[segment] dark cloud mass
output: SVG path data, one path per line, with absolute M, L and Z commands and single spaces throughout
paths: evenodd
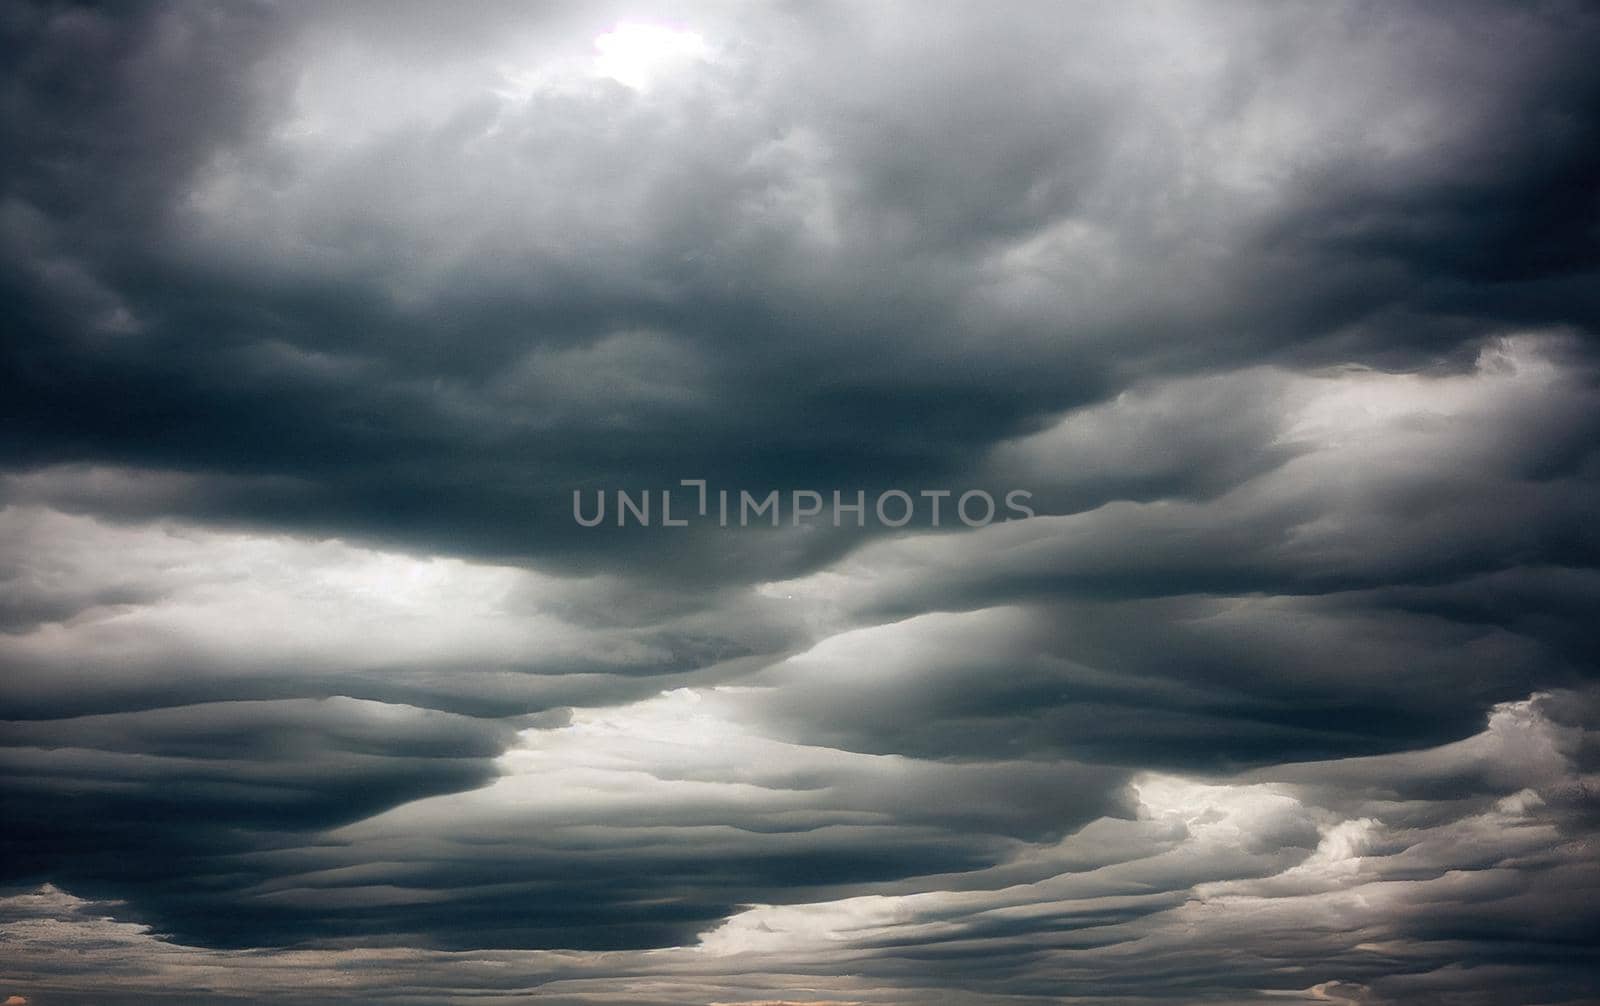
M 1595 997 L 1600 811 L 1600 452 L 1600 10 L 1586 3 L 400 4 L 3 3 L 0 20 L 0 995 L 9 1004 L 225 1003 L 884 1004 L 1307 1002 L 1578 1005 Z M 572 493 L 692 493 L 683 478 L 734 491 L 907 492 L 923 503 L 908 523 L 653 527 L 579 526 Z M 952 516 L 965 490 L 1028 490 L 1032 516 L 971 527 Z M 921 492 L 952 490 L 937 522 Z

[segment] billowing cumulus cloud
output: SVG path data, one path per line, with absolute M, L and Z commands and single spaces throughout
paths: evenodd
M 0 7 L 0 922 L 6 1004 L 208 1002 L 923 1004 L 1222 1002 L 1580 1003 L 1592 994 L 1596 894 L 1600 432 L 1598 16 L 1583 4 L 871 5 L 151 4 L 112 8 L 61 1 Z M 737 493 L 908 495 L 911 520 L 796 521 L 617 526 L 616 490 L 695 510 L 688 479 Z M 1030 516 L 968 526 L 959 499 L 1023 489 Z M 574 520 L 574 493 L 615 505 L 597 528 Z

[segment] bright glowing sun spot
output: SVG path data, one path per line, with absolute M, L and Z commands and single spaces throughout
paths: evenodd
M 615 80 L 634 90 L 645 91 L 664 75 L 710 57 L 710 49 L 702 36 L 695 32 L 648 24 L 624 23 L 595 38 L 595 70 L 601 75 Z

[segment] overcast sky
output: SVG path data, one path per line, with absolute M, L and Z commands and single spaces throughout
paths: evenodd
M 0 29 L 0 999 L 8 1006 L 255 1003 L 864 1004 L 1172 1003 L 1571 1004 L 1594 1002 L 1600 908 L 1600 59 L 1600 7 L 1574 3 L 158 3 L 4 3 Z M 682 488 L 683 478 L 783 499 L 781 526 L 582 527 L 572 502 Z M 1033 517 L 962 523 L 947 508 L 973 490 L 1027 492 Z M 794 491 L 864 493 L 869 520 L 790 519 Z M 944 521 L 878 522 L 873 499 L 950 490 Z

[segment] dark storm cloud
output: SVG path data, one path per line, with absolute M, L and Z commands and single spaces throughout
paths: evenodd
M 1559 676 L 1538 644 L 1509 632 L 1337 605 L 1286 600 L 1270 603 L 1233 598 L 1151 603 L 1093 603 L 920 618 L 840 636 L 772 671 L 774 688 L 763 704 L 786 731 L 844 748 L 941 756 L 1038 756 L 1048 752 L 1117 763 L 1177 769 L 1358 753 L 1459 736 L 1474 725 L 1485 703 L 1525 690 L 1525 681 L 1543 672 Z M 1439 695 L 1446 682 L 1457 683 L 1450 695 Z
M 1103 818 L 1057 842 L 1038 845 L 1003 870 L 921 879 L 870 896 L 741 911 L 688 947 L 645 955 L 482 951 L 445 955 L 418 949 L 339 948 L 276 955 L 230 954 L 159 940 L 140 927 L 108 918 L 121 906 L 83 901 L 51 887 L 0 901 L 0 927 L 32 964 L 17 977 L 65 997 L 97 986 L 78 954 L 91 947 L 98 963 L 116 962 L 123 990 L 154 990 L 203 979 L 213 1001 L 292 988 L 298 998 L 321 1003 L 350 993 L 408 1004 L 441 997 L 512 999 L 534 985 L 553 1002 L 793 1001 L 801 988 L 819 1001 L 908 1002 L 932 995 L 956 1003 L 989 1003 L 1029 995 L 1182 1002 L 1208 996 L 1237 1001 L 1405 1001 L 1444 999 L 1491 1003 L 1537 995 L 1543 1001 L 1580 1002 L 1587 975 L 1570 954 L 1592 927 L 1596 871 L 1583 846 L 1563 834 L 1574 816 L 1567 793 L 1594 763 L 1580 746 L 1592 733 L 1593 695 L 1562 693 L 1498 707 L 1479 733 L 1457 744 L 1365 760 L 1288 765 L 1244 777 L 1141 776 L 1130 788 L 1139 809 L 1135 818 Z
M 1020 996 L 1174 1000 L 1578 1001 L 1584 974 L 1567 956 L 1593 928 L 1594 730 L 1597 265 L 1597 12 L 1583 5 L 1095 5 L 718 7 L 153 4 L 119 7 L 10 3 L 0 14 L 0 301 L 0 749 L 5 941 L 29 1001 L 514 1001 L 534 990 L 549 1002 L 1001 1002 Z M 1039 517 L 986 528 L 582 529 L 571 520 L 571 490 L 664 489 L 687 477 L 734 489 L 1028 488 Z M 699 32 L 668 37 L 595 36 L 635 21 Z
M 498 753 L 508 731 L 499 724 L 399 706 L 332 698 L 321 702 L 225 703 L 58 720 L 8 723 L 3 759 L 15 859 L 10 868 L 22 872 L 74 870 L 102 850 L 111 857 L 100 869 L 125 870 L 118 843 L 130 831 L 165 835 L 176 821 L 206 834 L 201 845 L 234 828 L 293 830 L 358 818 L 419 795 L 487 782 L 493 775 L 488 761 Z
M 199 495 L 200 513 L 493 551 L 697 568 L 707 548 L 666 552 L 660 536 L 572 536 L 568 491 L 579 485 L 665 486 L 696 475 L 761 486 L 949 480 L 971 467 L 989 443 L 1105 393 L 1132 372 L 1209 367 L 1258 352 L 1415 365 L 1508 323 L 1589 322 L 1581 299 L 1547 291 L 1589 275 L 1595 250 L 1580 239 L 1587 205 L 1551 178 L 1583 177 L 1596 145 L 1580 111 L 1596 92 L 1590 73 L 1562 55 L 1591 19 L 1576 7 L 1537 18 L 1500 11 L 1450 18 L 1418 11 L 1285 9 L 1207 23 L 1186 13 L 1161 35 L 1103 9 L 1062 18 L 1023 8 L 997 18 L 909 19 L 881 11 L 810 11 L 735 34 L 785 47 L 758 60 L 739 49 L 692 81 L 639 96 L 610 81 L 506 100 L 488 90 L 509 85 L 448 49 L 420 67 L 404 31 L 292 30 L 270 11 L 205 12 L 182 6 L 123 24 L 98 11 L 20 18 L 13 125 L 27 150 L 8 201 L 19 327 L 8 395 L 18 462 L 96 459 L 261 480 L 255 492 Z M 1532 258 L 1515 231 L 1556 213 L 1565 222 L 1559 252 Z M 760 549 L 719 564 L 719 577 L 826 558 Z M 1505 262 L 1467 293 L 1447 295 L 1466 279 L 1432 249 Z M 1460 211 L 1431 229 L 1411 220 L 1455 195 L 1501 207 L 1496 216 Z M 50 70 L 92 41 L 120 58 L 82 61 L 71 89 Z M 1538 145 L 1505 141 L 1530 104 L 1550 124 Z M 1128 77 L 1118 61 L 1170 62 L 1171 77 Z M 1500 24 L 1531 51 L 1513 64 L 1493 42 Z M 1326 90 L 1351 61 L 1373 78 Z M 411 108 L 371 92 L 407 80 Z M 182 133 L 147 143 L 143 115 Z M 81 317 L 90 287 L 105 301 L 99 323 Z M 1353 227 L 1384 241 L 1383 255 L 1345 236 Z M 168 90 L 207 108 L 178 115 Z M 1403 59 L 1420 46 L 1430 59 L 1418 73 Z M 37 121 L 83 123 L 64 136 Z
M 1122 772 L 1056 764 L 941 766 L 789 746 L 707 722 L 725 755 L 681 762 L 674 707 L 689 697 L 647 705 L 618 724 L 557 722 L 534 727 L 527 753 L 492 767 L 488 760 L 510 742 L 502 724 L 344 698 L 321 702 L 237 703 L 10 725 L 4 755 L 16 879 L 47 876 L 76 890 L 131 900 L 164 931 L 226 945 L 384 935 L 384 941 L 466 948 L 556 945 L 601 948 L 683 944 L 743 903 L 829 892 L 852 883 L 985 867 L 1026 840 L 1062 833 L 1116 804 L 1107 788 Z M 129 843 L 166 845 L 160 862 L 130 864 L 123 851 Z M 577 747 L 590 730 L 608 736 L 608 753 L 597 761 Z M 432 802 L 421 798 L 494 780 L 492 789 Z M 378 813 L 410 801 L 395 817 Z

